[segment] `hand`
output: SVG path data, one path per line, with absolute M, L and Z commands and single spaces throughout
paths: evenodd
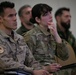
M 61 66 L 60 64 L 54 63 L 52 64 L 47 65 L 49 66 L 45 66 L 45 69 L 50 72 L 55 72 L 59 70 L 60 70 Z
M 44 70 L 34 70 L 33 73 L 33 75 L 50 75 L 48 71 Z
M 56 25 L 52 22 L 48 22 L 48 28 L 49 28 L 51 33 L 54 35 L 58 34 L 57 33 Z
M 48 28 L 49 28 L 51 33 L 54 37 L 57 43 L 62 43 L 62 41 L 57 31 L 56 25 L 52 22 L 48 22 Z

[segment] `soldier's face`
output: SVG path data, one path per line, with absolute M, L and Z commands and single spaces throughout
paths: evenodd
M 44 26 L 48 28 L 48 22 L 52 22 L 52 13 L 50 12 L 48 12 L 43 15 L 41 15 L 41 17 L 38 22 L 39 24 Z
M 70 28 L 71 18 L 70 12 L 66 11 L 63 11 L 63 13 L 60 18 L 61 18 L 60 22 L 62 26 L 63 27 L 67 30 Z
M 2 18 L 2 24 L 5 29 L 7 29 L 12 30 L 13 28 L 13 30 L 17 28 L 17 21 L 16 16 L 16 12 L 14 8 L 7 8 L 5 9 L 4 10 L 4 16 Z
M 26 23 L 26 24 L 30 25 L 30 20 L 32 17 L 31 10 L 33 9 L 30 7 L 26 7 L 28 8 L 23 9 L 22 13 L 22 17 L 21 18 L 22 22 Z

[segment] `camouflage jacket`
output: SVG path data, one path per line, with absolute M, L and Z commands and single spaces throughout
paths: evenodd
M 17 28 L 17 33 L 21 35 L 24 35 L 22 34 L 26 32 L 30 30 L 26 28 L 25 28 L 23 24 L 21 24 L 21 26 L 18 30 Z
M 67 31 L 66 34 L 65 34 L 59 29 L 59 27 L 57 27 L 57 29 L 60 36 L 62 39 L 65 39 L 72 47 L 73 48 L 76 55 L 76 39 L 73 34 L 71 33 L 71 31 Z M 66 35 L 66 36 L 65 36 Z
M 66 46 L 67 43 L 63 40 L 63 42 L 59 44 L 60 43 L 56 43 L 53 36 L 51 36 L 53 35 L 43 29 L 39 26 L 36 26 L 36 27 L 26 33 L 25 32 L 24 38 L 29 47 L 33 54 L 36 60 L 40 62 L 42 65 L 46 65 L 48 63 L 52 63 L 56 62 L 55 59 L 55 55 L 56 55 L 62 59 L 62 60 L 66 60 L 68 57 L 68 48 Z
M 2 67 L 2 69 L 6 69 L 19 68 L 23 69 L 27 71 L 31 71 L 30 72 L 34 70 L 32 69 L 40 69 L 41 68 L 40 64 L 36 61 L 35 60 L 28 47 L 25 42 L 24 43 L 23 37 L 18 34 L 14 32 L 13 31 L 14 37 L 14 39 L 13 39 L 5 33 L 4 32 L 0 30 L 0 64 L 1 62 L 0 66 L 0 70 Z M 2 66 L 3 64 L 3 67 Z

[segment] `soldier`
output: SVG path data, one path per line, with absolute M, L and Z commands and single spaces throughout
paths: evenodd
M 25 5 L 21 7 L 18 12 L 19 17 L 21 22 L 21 26 L 17 29 L 17 33 L 21 35 L 24 35 L 22 34 L 32 29 L 34 26 L 30 21 L 31 17 L 32 17 L 31 12 L 32 9 L 30 5 Z
M 41 3 L 40 4 L 36 4 L 32 9 L 33 24 L 34 23 L 35 23 L 38 25 L 32 29 L 25 34 L 24 35 L 25 40 L 27 43 L 35 58 L 35 59 L 41 63 L 41 65 L 45 65 L 44 66 L 48 65 L 48 67 L 47 67 L 49 72 L 53 72 L 54 74 L 56 73 L 57 75 L 59 69 L 59 73 L 60 71 L 61 65 L 57 63 L 56 64 L 55 55 L 59 57 L 63 60 L 66 60 L 68 57 L 68 49 L 67 44 L 65 40 L 61 39 L 57 32 L 57 30 L 55 24 L 53 23 L 52 14 L 52 9 L 49 5 Z M 62 73 L 59 75 L 63 75 Z
M 74 51 L 74 52 L 76 56 L 76 39 L 72 33 L 69 29 L 70 29 L 71 22 L 71 18 L 70 9 L 66 7 L 62 7 L 58 9 L 55 13 L 55 17 L 57 25 L 57 29 L 58 33 L 62 39 L 64 39 L 70 44 Z M 76 72 L 75 74 L 76 70 L 74 73 L 74 75 L 76 74 Z M 74 70 L 73 69 L 73 71 L 74 71 Z M 72 75 L 73 75 L 73 74 L 72 73 Z
M 10 70 L 15 70 L 16 74 L 14 75 L 31 75 L 32 72 L 33 75 L 49 75 L 49 73 L 45 70 L 42 69 L 42 65 L 41 67 L 40 64 L 36 61 L 35 60 L 30 51 L 28 47 L 24 41 L 22 36 L 21 36 L 14 31 L 17 27 L 17 25 L 16 12 L 14 7 L 14 3 L 7 1 L 3 1 L 5 2 L 1 2 L 0 5 L 0 69 L 2 72 L 2 70 L 6 71 L 5 74 L 7 71 L 11 71 L 7 73 L 9 73 L 12 71 Z M 26 74 L 29 72 L 30 74 Z M 1 75 L 1 73 L 0 71 L 0 75 Z M 11 73 L 10 75 L 12 75 Z M 22 74 L 23 73 L 25 74 Z
M 60 37 L 64 39 L 71 45 L 74 50 L 74 51 L 76 55 L 76 39 L 72 33 L 69 29 L 70 29 L 71 19 L 70 9 L 65 7 L 61 7 L 63 8 L 59 8 L 55 13 L 55 17 L 57 24 L 57 29 L 60 36 Z

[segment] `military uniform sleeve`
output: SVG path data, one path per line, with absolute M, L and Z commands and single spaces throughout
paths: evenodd
M 33 67 L 32 68 L 37 70 L 42 69 L 42 67 L 39 62 L 35 60 L 34 55 L 33 57 L 32 53 L 28 47 L 27 45 L 27 55 L 25 63 L 27 62 L 27 64 L 29 67 Z
M 57 43 L 56 48 L 56 54 L 59 58 L 63 60 L 67 60 L 69 56 L 68 57 L 68 53 L 69 47 L 68 49 L 67 42 L 66 41 L 62 39 L 62 43 Z
M 0 61 L 2 62 L 0 66 L 1 68 L 5 70 L 6 69 L 12 69 L 16 68 L 17 70 L 17 68 L 24 69 L 26 71 L 32 72 L 33 70 L 33 68 L 28 67 L 22 63 L 20 63 L 20 62 L 15 60 L 15 59 L 12 58 L 12 54 L 10 57 L 8 50 L 8 48 L 4 45 L 2 45 L 4 44 L 0 42 Z M 2 66 L 3 66 L 3 67 L 2 68 Z
M 24 39 L 32 53 L 33 53 L 33 52 L 36 48 L 35 49 L 36 45 L 36 41 L 34 37 L 30 36 L 31 35 L 27 33 L 24 35 Z M 32 52 L 32 50 L 33 50 L 33 51 Z

